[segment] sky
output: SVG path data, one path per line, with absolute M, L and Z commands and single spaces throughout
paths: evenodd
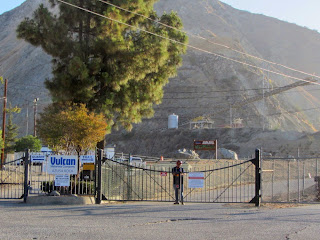
M 259 13 L 292 23 L 314 30 L 320 31 L 320 0 L 219 0 L 235 8 L 248 11 L 254 13 Z
M 296 23 L 298 25 L 308 27 L 309 29 L 316 30 L 320 33 L 320 0 L 219 0 L 230 5 L 235 8 L 255 13 L 259 13 L 292 23 Z M 26 0 L 2 0 L 2 2 L 0 5 L 0 15 L 4 12 L 8 11 L 18 6 Z
M 26 0 L 2 0 L 0 6 L 0 14 L 1 14 L 7 11 L 11 10 L 16 7 L 23 3 Z

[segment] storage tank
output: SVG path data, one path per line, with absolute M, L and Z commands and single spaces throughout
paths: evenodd
M 178 115 L 175 115 L 174 113 L 170 115 L 169 114 L 168 121 L 168 129 L 178 129 Z

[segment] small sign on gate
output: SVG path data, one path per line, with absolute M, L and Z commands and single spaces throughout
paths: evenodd
M 167 172 L 160 172 L 160 176 L 167 176 Z
M 55 175 L 55 186 L 70 186 L 70 175 Z
M 191 188 L 203 188 L 204 186 L 204 173 L 202 172 L 191 172 L 190 174 L 189 172 L 188 179 L 188 187 Z
M 91 171 L 95 170 L 95 165 L 92 163 L 84 163 L 83 166 L 83 170 L 91 170 Z

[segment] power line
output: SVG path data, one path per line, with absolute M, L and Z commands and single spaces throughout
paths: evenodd
M 28 86 L 33 87 L 44 87 L 44 85 L 27 85 L 29 86 L 23 85 L 16 85 L 18 84 L 14 85 L 11 87 L 9 88 L 11 89 L 20 90 L 24 90 L 29 89 L 26 87 L 30 87 Z M 3 88 L 1 87 L 0 87 L 1 90 Z
M 267 89 L 271 89 L 269 88 L 253 88 L 251 89 L 240 89 L 224 90 L 213 90 L 197 92 L 191 91 L 177 91 L 171 92 L 165 91 L 165 93 L 171 94 L 188 93 L 188 94 L 190 93 L 194 94 L 192 93 L 218 93 L 222 92 L 220 93 L 229 92 L 238 92 L 253 91 Z M 202 87 L 206 89 L 211 88 L 207 86 L 206 86 Z M 214 89 L 216 88 L 211 87 Z M 281 88 L 280 86 L 279 88 Z
M 319 110 L 320 108 L 320 107 L 314 107 L 316 108 L 311 108 L 299 110 L 293 111 L 289 111 L 283 112 L 285 111 L 272 113 L 270 114 L 265 115 L 267 116 L 273 116 L 285 114 L 291 114 L 303 112 L 314 110 Z M 257 117 L 257 115 L 246 115 L 245 118 L 248 118 Z M 216 120 L 222 120 L 225 118 L 220 118 L 214 117 L 209 119 Z M 155 119 L 169 119 L 166 117 L 155 117 Z M 188 117 L 181 117 L 182 118 L 186 118 L 190 119 Z M 153 120 L 151 119 L 145 119 L 148 120 Z M 180 118 L 180 116 L 178 117 Z
M 283 88 L 286 88 L 286 86 L 280 87 L 265 87 L 259 88 L 241 89 L 221 90 L 209 90 L 207 89 L 211 89 L 209 88 L 215 89 L 214 87 L 206 86 L 196 86 L 198 87 L 194 87 L 194 89 L 205 88 L 205 89 L 209 91 L 205 91 L 198 92 L 190 91 L 173 91 L 175 92 L 166 91 L 164 92 L 172 94 L 183 93 L 211 93 L 228 92 L 242 92 L 249 91 L 266 90 L 275 90 Z M 313 91 L 320 90 L 320 89 L 312 89 L 308 90 L 304 90 L 307 91 Z M 307 87 L 306 85 L 305 87 Z M 289 89 L 288 91 L 290 91 Z
M 226 48 L 229 50 L 239 53 L 258 60 L 269 63 L 270 64 L 282 67 L 292 71 L 298 72 L 312 77 L 320 78 L 320 76 L 318 76 L 314 74 L 307 73 L 300 70 L 295 69 L 278 63 L 263 59 L 253 55 L 237 50 L 226 45 L 215 42 L 212 41 L 205 38 L 188 32 L 177 28 L 172 26 L 150 18 L 144 15 L 129 10 L 118 6 L 114 4 L 101 0 L 97 0 L 103 3 L 114 7 L 123 11 L 124 11 L 137 15 L 161 25 L 175 30 L 181 32 L 199 39 L 205 40 L 210 43 L 218 46 Z
M 234 90 L 219 90 L 201 91 L 197 92 L 191 91 L 179 91 L 169 92 L 165 91 L 165 94 L 196 94 L 213 93 L 221 93 L 238 92 L 254 91 L 265 90 L 276 90 L 281 89 L 286 87 L 279 87 L 277 88 L 260 88 L 252 89 Z M 299 90 L 291 91 L 291 89 L 289 90 L 286 91 L 288 92 L 282 92 L 284 93 L 288 93 L 290 90 L 290 93 L 297 92 L 304 92 L 319 91 L 320 89 L 301 90 Z
M 254 89 L 249 89 L 229 90 L 219 90 L 203 91 L 199 92 L 185 91 L 177 92 L 179 91 L 171 92 L 165 92 L 165 94 L 176 94 L 174 95 L 181 94 L 190 94 L 194 95 L 199 94 L 220 93 L 236 92 L 257 91 L 262 90 L 266 90 L 266 89 L 270 90 L 270 88 L 252 88 Z M 183 99 L 202 99 L 206 98 L 213 99 L 225 98 L 236 97 L 248 97 L 255 96 L 252 94 L 247 94 L 243 93 L 245 94 L 230 95 L 224 96 L 202 96 L 194 97 L 190 96 L 178 97 L 163 97 L 162 99 L 166 100 Z M 292 91 L 288 90 L 287 92 L 282 92 L 278 94 L 288 94 L 300 92 L 304 92 L 319 91 L 320 89 L 311 89 L 309 90 L 300 90 Z M 11 88 L 11 92 L 17 90 L 25 90 L 24 88 L 20 88 L 15 86 Z M 271 90 L 281 89 L 283 87 L 279 87 L 277 88 L 272 88 Z M 43 87 L 43 85 L 29 85 L 32 86 Z M 45 98 L 48 99 L 50 98 Z
M 258 88 L 244 89 L 240 89 L 220 90 L 213 90 L 197 92 L 191 91 L 175 91 L 173 92 L 165 91 L 166 94 L 187 94 L 191 93 L 193 94 L 212 93 L 222 93 L 227 92 L 225 93 L 232 92 L 243 92 L 250 91 L 269 90 L 274 90 L 283 88 L 285 87 L 280 87 L 270 88 L 267 87 L 263 88 Z M 24 90 L 26 89 L 22 87 L 34 86 L 32 87 L 44 87 L 43 83 L 42 85 L 38 85 L 34 84 L 23 85 L 19 85 L 15 84 L 14 86 L 10 87 L 10 89 L 19 90 Z M 289 90 L 287 91 L 291 93 L 294 92 L 301 92 L 308 91 L 306 92 L 315 91 L 319 91 L 320 89 L 311 89 L 309 90 L 297 90 L 293 91 Z M 215 89 L 214 87 L 204 86 L 198 86 L 194 88 L 203 88 L 207 89 L 210 88 Z M 0 85 L 0 89 L 2 89 L 2 88 Z M 283 92 L 283 93 L 287 93 L 287 92 Z
M 159 107 L 161 106 L 155 106 L 155 109 L 169 109 L 173 108 L 178 109 L 192 109 L 199 108 L 197 109 L 202 108 L 208 108 L 208 105 L 216 106 L 213 108 L 223 107 L 222 104 L 228 105 L 231 103 L 222 102 L 218 102 L 220 103 L 210 103 L 206 105 L 202 105 L 192 106 L 194 107 L 190 106 L 165 106 Z
M 291 114 L 303 112 L 308 111 L 320 109 L 320 107 L 316 107 L 314 108 L 304 109 L 295 111 L 279 112 L 266 115 L 267 116 L 272 116 L 286 114 Z
M 199 100 L 204 99 L 221 99 L 226 98 L 243 97 L 249 97 L 258 96 L 255 94 L 249 94 L 243 95 L 237 94 L 239 95 L 230 95 L 222 96 L 224 95 L 218 96 L 196 96 L 198 97 L 193 96 L 175 97 L 164 97 L 161 99 L 166 100 L 184 100 L 182 99 L 188 100 L 195 99 Z M 304 92 L 302 91 L 293 91 L 291 92 L 282 92 L 277 94 L 277 95 L 282 94 L 289 94 L 299 92 Z M 319 91 L 320 89 L 316 89 Z
M 84 11 L 95 15 L 126 26 L 137 29 L 138 30 L 158 37 L 167 40 L 199 51 L 219 57 L 236 63 L 241 64 L 257 69 L 261 70 L 281 76 L 289 78 L 306 82 L 317 85 L 320 85 L 320 83 L 318 83 L 314 81 L 303 79 L 280 73 L 263 68 L 247 63 L 228 57 L 224 56 L 220 54 L 216 53 L 196 47 L 189 44 L 183 43 L 178 41 L 149 31 L 120 21 L 103 15 L 87 9 L 61 0 L 57 0 L 57 1 L 70 6 Z
M 193 91 L 176 91 L 172 92 L 168 91 L 165 91 L 166 94 L 187 94 L 191 93 L 193 94 L 212 93 L 222 93 L 227 92 L 225 93 L 232 92 L 243 92 L 250 91 L 269 90 L 274 90 L 283 88 L 285 87 L 280 87 L 270 88 L 264 87 L 266 88 L 258 88 L 244 89 L 240 89 L 220 90 L 213 90 L 197 92 Z M 23 85 L 19 85 L 15 84 L 14 86 L 10 87 L 11 89 L 18 90 L 25 90 L 24 86 L 25 87 L 31 86 L 36 87 L 44 87 L 44 85 L 37 85 L 33 84 Z M 293 92 L 312 91 L 316 91 L 320 90 L 320 89 L 311 89 L 309 90 L 292 91 L 288 90 L 288 91 Z M 199 88 L 205 88 L 206 90 L 209 88 L 215 89 L 214 87 L 204 86 L 197 86 L 196 89 Z M 1 89 L 2 89 L 1 85 L 0 88 Z

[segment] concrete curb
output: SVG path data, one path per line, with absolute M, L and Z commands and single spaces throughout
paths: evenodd
M 27 204 L 40 205 L 84 205 L 95 204 L 95 198 L 92 196 L 87 196 L 67 195 L 63 195 L 61 196 L 32 196 L 27 198 Z

